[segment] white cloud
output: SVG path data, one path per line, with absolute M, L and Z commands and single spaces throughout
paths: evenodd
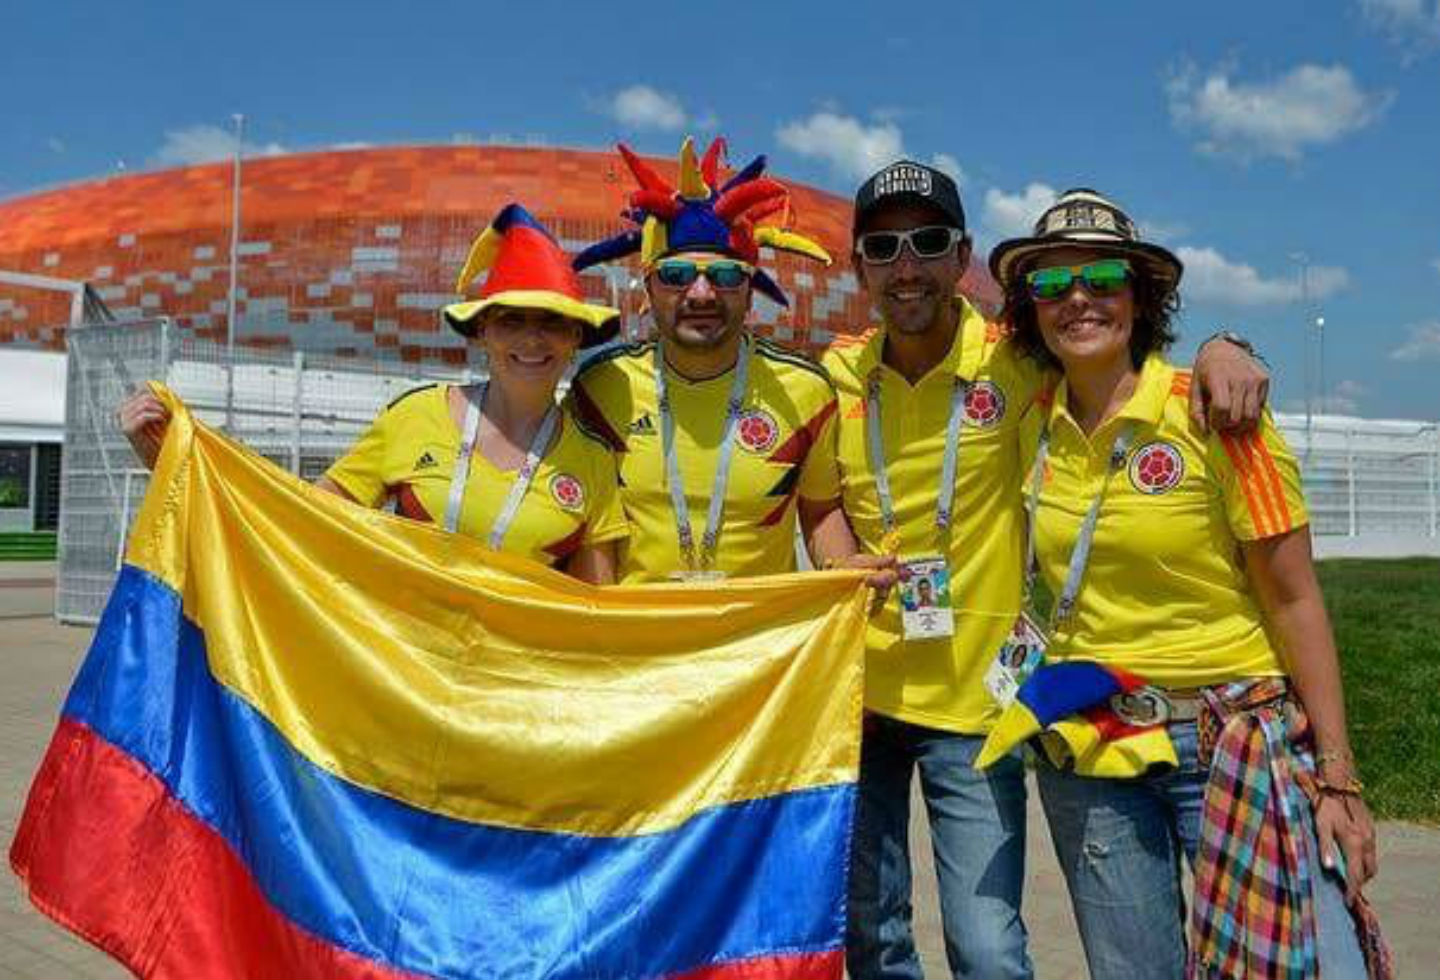
M 1346 379 L 1339 382 L 1327 392 L 1317 392 L 1314 400 L 1309 407 L 1317 414 L 1359 415 L 1362 400 L 1369 392 L 1369 388 L 1357 381 Z M 1307 408 L 1305 399 L 1287 399 L 1278 406 L 1283 411 L 1297 414 L 1304 413 Z
M 235 136 L 232 130 L 209 124 L 200 124 L 166 132 L 163 144 L 151 157 L 150 162 L 158 166 L 185 166 L 227 160 L 234 156 Z M 274 142 L 262 145 L 246 142 L 243 147 L 246 156 L 273 156 L 289 152 L 286 147 Z
M 1430 263 L 1433 268 L 1440 274 L 1440 258 L 1436 258 Z
M 1187 237 L 1190 233 L 1189 226 L 1181 222 L 1153 221 L 1141 219 L 1138 223 L 1140 234 L 1143 240 L 1158 243 L 1163 245 Z
M 1298 277 L 1265 278 L 1253 266 L 1229 260 L 1214 248 L 1182 246 L 1175 250 L 1185 267 L 1182 291 L 1187 300 L 1238 306 L 1257 306 L 1295 303 L 1305 298 L 1312 300 L 1323 299 L 1349 286 L 1349 273 L 1341 267 L 1309 266 L 1304 290 Z
M 1033 182 L 1021 191 L 1012 195 L 994 187 L 987 189 L 983 200 L 982 223 L 989 235 L 996 239 L 1029 236 L 1043 211 L 1057 200 L 1060 192 L 1043 182 Z M 1139 226 L 1143 240 L 1165 244 L 1186 237 L 1190 227 L 1180 222 L 1140 220 Z
M 1407 59 L 1416 57 L 1440 45 L 1440 3 L 1435 0 L 1360 0 L 1359 6 L 1366 19 L 1406 53 Z
M 1411 362 L 1426 360 L 1440 361 L 1440 320 L 1433 320 L 1413 325 L 1408 328 L 1409 337 L 1406 342 L 1391 351 L 1389 356 L 1393 360 Z
M 606 100 L 602 106 L 603 111 L 625 128 L 635 130 L 677 131 L 685 127 L 690 119 L 678 98 L 674 95 L 643 84 L 635 84 L 619 90 Z
M 837 176 L 854 181 L 864 180 L 887 165 L 901 159 L 920 159 L 906 150 L 903 132 L 897 122 L 908 112 L 890 106 L 873 112 L 869 124 L 832 106 L 824 108 L 808 117 L 784 123 L 776 129 L 777 140 L 784 147 L 801 156 L 826 161 Z M 950 153 L 937 152 L 924 162 L 948 175 L 961 187 L 965 186 L 967 177 L 958 159 Z
M 963 188 L 967 182 L 967 178 L 958 160 L 953 155 L 945 153 L 936 153 L 931 157 L 930 165 L 952 177 L 958 186 Z
M 554 141 L 543 133 L 530 133 L 522 134 L 500 131 L 492 132 L 484 135 L 465 131 L 451 132 L 449 139 L 449 145 L 463 147 L 474 146 L 515 147 L 544 147 L 554 145 Z M 362 148 L 370 144 L 356 143 L 352 144 L 337 144 L 334 149 L 355 148 Z
M 64 141 L 57 137 L 49 137 L 46 141 L 47 148 L 53 153 L 58 155 L 66 152 L 67 147 Z
M 1229 68 L 1213 68 L 1202 80 L 1193 65 L 1183 67 L 1166 83 L 1170 112 L 1176 125 L 1200 132 L 1198 148 L 1207 153 L 1247 159 L 1271 156 L 1297 162 L 1310 147 L 1332 143 L 1373 123 L 1393 101 L 1393 94 L 1364 92 L 1347 67 L 1304 64 L 1277 78 L 1262 82 L 1232 81 Z
M 995 187 L 987 189 L 984 199 L 982 215 L 982 223 L 991 234 L 998 239 L 1028 236 L 1033 232 L 1035 223 L 1046 208 L 1058 198 L 1058 191 L 1044 183 L 1031 182 L 1018 194 L 1008 194 Z
M 1321 392 L 1320 411 L 1324 413 L 1353 415 L 1358 413 L 1361 399 L 1369 390 L 1366 386 L 1356 381 L 1347 379 L 1339 381 L 1330 392 Z
M 893 122 L 882 121 L 869 126 L 855 118 L 827 110 L 815 113 L 807 118 L 786 123 L 778 128 L 776 136 L 782 146 L 802 156 L 824 160 L 830 164 L 837 174 L 853 180 L 862 180 L 888 164 L 905 156 L 902 131 Z

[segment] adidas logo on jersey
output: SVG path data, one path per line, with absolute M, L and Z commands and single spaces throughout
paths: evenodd
M 430 452 L 426 451 L 419 458 L 414 465 L 414 469 L 418 470 L 430 468 L 437 466 L 437 462 Z
M 634 434 L 649 435 L 653 435 L 656 431 L 655 426 L 650 414 L 648 413 L 631 422 L 629 426 L 629 432 Z

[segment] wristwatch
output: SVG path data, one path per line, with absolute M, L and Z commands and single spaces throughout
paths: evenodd
M 1252 343 L 1236 332 L 1223 329 L 1212 334 L 1203 341 L 1197 351 L 1209 343 L 1216 340 L 1223 340 L 1239 348 L 1259 362 L 1268 366 L 1268 362 L 1258 351 Z

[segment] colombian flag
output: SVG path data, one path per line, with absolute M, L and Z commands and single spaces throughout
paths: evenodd
M 866 593 L 855 573 L 826 573 L 710 585 L 596 589 L 434 528 L 364 510 L 316 490 L 193 422 L 182 404 L 162 391 L 175 416 L 117 584 L 29 797 L 10 858 L 38 908 L 146 977 L 800 978 L 841 976 L 848 841 L 855 803 Z
M 1030 738 L 1038 736 L 1040 745 L 1054 764 L 1088 776 L 1119 778 L 1138 776 L 1159 769 L 1173 768 L 1179 763 L 1164 724 L 1137 725 L 1124 720 L 1111 708 L 1111 698 L 1135 693 L 1147 685 L 1143 678 L 1119 668 L 1091 661 L 1069 660 L 1042 665 L 1027 679 L 989 733 L 974 766 L 986 768 Z

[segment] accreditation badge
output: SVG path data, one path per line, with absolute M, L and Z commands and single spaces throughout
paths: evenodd
M 903 637 L 908 640 L 920 640 L 953 636 L 954 618 L 950 595 L 948 566 L 944 558 L 928 556 L 900 561 L 898 568 Z
M 1047 641 L 1043 631 L 1026 612 L 1022 611 L 985 675 L 984 683 L 992 698 L 1003 708 L 1008 707 L 1015 700 L 1019 689 L 1043 662 Z

